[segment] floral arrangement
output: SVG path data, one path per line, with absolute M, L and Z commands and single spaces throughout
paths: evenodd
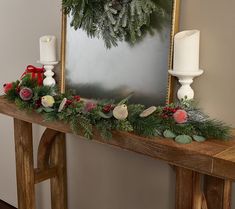
M 104 100 L 97 101 L 91 100 L 86 100 L 77 95 L 73 95 L 69 93 L 62 94 L 57 91 L 56 87 L 40 86 L 37 81 L 26 75 L 19 81 L 4 85 L 5 96 L 9 101 L 13 101 L 19 108 L 37 112 L 44 115 L 45 119 L 52 121 L 59 120 L 69 124 L 74 132 L 82 134 L 88 138 L 92 138 L 94 128 L 98 129 L 100 133 L 103 137 L 108 139 L 112 137 L 112 130 L 132 132 L 136 134 L 148 137 L 160 136 L 173 139 L 179 143 L 189 143 L 194 140 L 200 142 L 204 141 L 209 138 L 224 140 L 229 138 L 230 134 L 230 128 L 223 123 L 219 121 L 211 119 L 197 108 L 192 100 L 183 100 L 178 103 L 174 103 L 164 106 L 157 107 L 153 106 L 148 108 L 140 104 L 128 104 L 129 96 L 121 101 L 117 102 Z

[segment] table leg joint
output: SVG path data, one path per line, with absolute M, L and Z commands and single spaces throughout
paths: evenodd
M 44 132 L 41 138 L 38 149 L 37 158 L 37 167 L 40 169 L 45 169 L 49 167 L 50 167 L 50 157 L 52 146 L 60 132 L 47 128 Z
M 34 174 L 35 184 L 37 184 L 49 179 L 53 178 L 57 175 L 58 169 L 58 167 L 56 166 L 52 166 L 54 167 L 51 167 L 43 169 L 38 169 L 40 168 L 34 169 Z

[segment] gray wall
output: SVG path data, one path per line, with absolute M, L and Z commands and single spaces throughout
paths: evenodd
M 143 156 L 76 138 L 68 135 L 69 203 L 70 209 L 143 209 L 174 209 L 174 174 L 166 164 Z M 234 108 L 235 98 L 233 92 L 235 88 L 234 78 L 235 72 L 233 63 L 235 47 L 234 40 L 235 28 L 234 15 L 235 1 L 228 0 L 223 3 L 218 0 L 182 0 L 181 13 L 181 29 L 191 29 L 196 28 L 201 30 L 201 67 L 205 69 L 205 74 L 194 82 L 197 98 L 201 107 L 212 116 L 222 119 L 235 126 Z M 9 0 L 2 2 L 0 9 L 0 61 L 1 67 L 0 86 L 6 81 L 14 80 L 20 76 L 26 64 L 35 62 L 39 57 L 38 48 L 38 38 L 44 34 L 51 33 L 59 36 L 60 32 L 59 23 L 60 19 L 59 8 L 60 1 L 56 0 L 46 1 L 47 0 L 35 1 L 26 0 L 18 1 Z M 12 122 L 9 118 L 0 116 L 1 139 L 0 144 L 0 198 L 16 206 L 16 194 L 14 152 Z M 48 185 L 47 183 L 37 189 L 38 197 L 38 208 L 44 208 L 49 209 L 49 198 Z M 36 137 L 42 131 L 38 127 L 34 127 Z M 39 140 L 34 140 L 36 145 Z

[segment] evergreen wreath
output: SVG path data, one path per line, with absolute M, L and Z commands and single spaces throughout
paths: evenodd
M 158 29 L 160 24 L 164 22 L 164 20 L 169 19 L 170 9 L 172 6 L 169 0 L 98 0 L 62 0 L 62 4 L 64 12 L 72 16 L 71 26 L 76 30 L 80 28 L 87 32 L 87 35 L 92 38 L 95 37 L 102 38 L 104 41 L 107 48 L 118 45 L 118 41 L 127 41 L 133 44 L 141 38 L 146 32 L 148 30 L 152 28 L 151 22 L 153 17 L 157 16 L 158 22 Z
M 94 126 L 98 130 L 103 138 L 111 139 L 113 130 L 133 132 L 136 134 L 148 137 L 152 137 L 157 136 L 174 139 L 177 143 L 189 143 L 193 141 L 202 142 L 209 138 L 224 140 L 230 138 L 230 127 L 219 121 L 211 119 L 195 106 L 194 102 L 190 100 L 183 100 L 178 103 L 174 103 L 164 106 L 146 108 L 143 104 L 132 104 L 128 105 L 128 101 L 130 96 L 118 102 L 104 100 L 98 101 L 81 99 L 78 95 L 73 96 L 69 93 L 62 94 L 57 91 L 56 87 L 38 86 L 37 81 L 32 79 L 29 74 L 20 81 L 9 83 L 4 86 L 5 97 L 10 101 L 13 101 L 20 109 L 24 109 L 28 111 L 35 111 L 44 115 L 45 120 L 54 121 L 58 120 L 68 124 L 75 133 L 82 134 L 88 138 L 92 138 Z

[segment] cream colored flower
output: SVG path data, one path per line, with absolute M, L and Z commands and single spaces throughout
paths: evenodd
M 47 96 L 43 96 L 41 99 L 42 106 L 43 105 L 45 108 L 49 107 L 53 107 L 53 106 L 55 102 L 54 98 L 52 96 L 48 95 L 45 95 Z

